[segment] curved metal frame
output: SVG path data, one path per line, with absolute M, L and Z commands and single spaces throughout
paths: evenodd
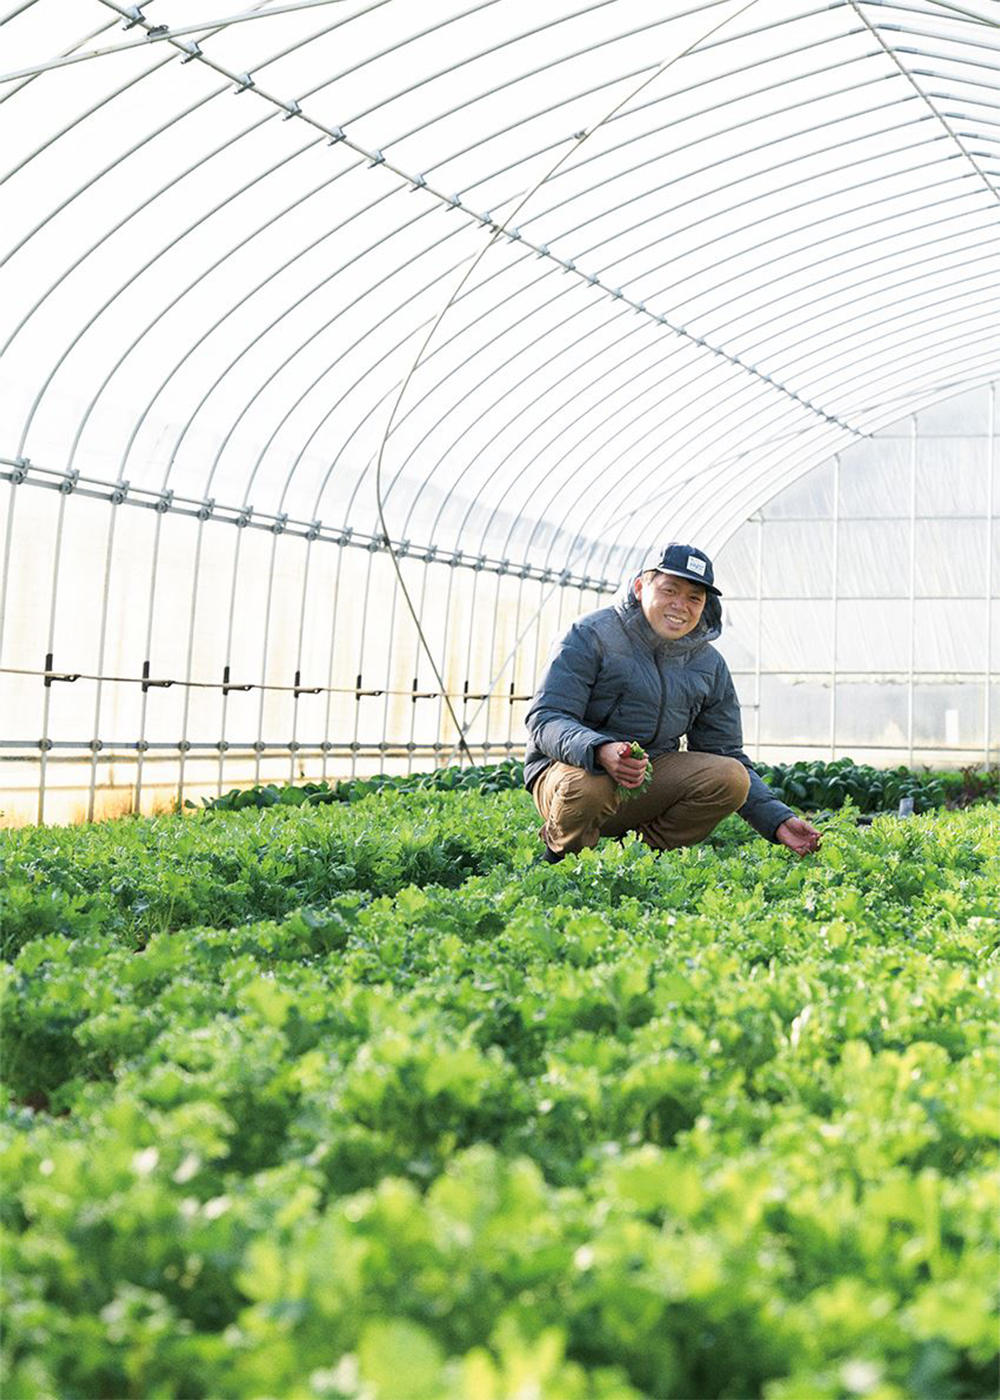
M 180 766 L 183 789 L 195 636 L 207 523 L 226 519 L 274 531 L 266 579 L 256 751 L 260 770 L 280 532 L 305 536 L 289 751 L 293 772 L 298 742 L 298 701 L 314 543 L 332 538 L 341 544 L 330 644 L 331 688 L 345 542 L 369 549 L 361 616 L 376 604 L 388 622 L 390 671 L 382 688 L 380 761 L 384 767 L 400 579 L 388 597 L 375 566 L 380 531 L 359 535 L 356 513 L 372 481 L 373 458 L 346 492 L 338 468 L 399 391 L 400 358 L 429 325 L 425 305 L 460 267 L 443 246 L 461 234 L 486 233 L 505 250 L 457 299 L 466 305 L 421 361 L 417 390 L 390 429 L 400 454 L 385 497 L 411 482 L 399 551 L 431 492 L 438 492 L 421 578 L 422 614 L 434 557 L 450 561 L 446 617 L 458 565 L 496 573 L 488 656 L 493 667 L 504 573 L 516 575 L 514 635 L 540 643 L 539 611 L 556 592 L 562 617 L 568 584 L 605 589 L 614 564 L 641 558 L 643 541 L 669 517 L 703 529 L 711 506 L 716 547 L 758 503 L 823 457 L 947 387 L 987 379 L 998 354 L 982 335 L 993 323 L 976 305 L 996 286 L 988 229 L 1000 192 L 978 146 L 991 144 L 984 75 L 1000 48 L 981 37 L 989 22 L 936 0 L 881 4 L 874 19 L 870 0 L 801 9 L 704 42 L 699 80 L 615 110 L 616 130 L 556 170 L 515 229 L 463 202 L 488 188 L 494 209 L 522 202 L 511 181 L 565 143 L 553 123 L 588 99 L 644 72 L 625 42 L 732 2 L 707 0 L 620 32 L 597 25 L 582 45 L 532 66 L 532 37 L 613 8 L 618 0 L 594 0 L 428 72 L 418 71 L 334 128 L 301 109 L 306 98 L 503 0 L 480 0 L 349 64 L 295 99 L 263 90 L 256 78 L 266 67 L 395 0 L 375 0 L 238 73 L 200 47 L 232 25 L 326 5 L 331 0 L 290 0 L 155 37 L 223 82 L 130 145 L 49 211 L 7 254 L 6 261 L 88 189 L 226 91 L 247 92 L 270 109 L 146 196 L 45 284 L 8 339 L 30 336 L 36 314 L 142 211 L 183 195 L 185 179 L 279 116 L 310 127 L 307 143 L 251 176 L 145 259 L 71 336 L 37 391 L 7 475 L 11 481 L 59 485 L 58 540 L 72 491 L 157 507 L 145 648 L 150 656 L 164 512 L 198 515 L 189 613 Z M 337 170 L 233 241 L 216 238 L 212 258 L 151 317 L 104 375 L 76 427 L 66 463 L 46 470 L 23 456 L 58 373 L 105 312 L 145 277 L 193 232 L 325 140 L 340 147 Z M 112 490 L 92 490 L 77 468 L 95 410 L 140 344 L 162 355 L 151 334 L 186 299 L 214 290 L 213 277 L 256 238 L 364 165 L 395 184 L 369 200 L 352 181 L 349 205 L 334 229 L 316 230 L 191 340 L 134 421 Z M 385 153 L 475 114 L 477 103 L 605 52 L 623 69 L 467 138 L 420 173 L 399 168 Z M 226 321 L 301 259 L 374 210 L 381 230 L 256 332 L 227 364 L 217 353 Z M 123 480 L 138 465 L 138 435 L 197 350 L 216 367 L 173 444 L 158 493 Z M 771 102 L 771 85 L 737 78 L 781 62 L 805 63 L 832 30 L 848 55 L 798 72 L 839 83 L 819 93 L 849 110 L 773 135 L 764 126 L 809 108 L 812 98 Z M 174 501 L 168 483 L 188 436 L 225 380 L 232 399 L 199 501 Z M 117 515 L 112 511 L 105 540 L 89 804 L 94 804 Z M 355 140 L 353 127 L 425 89 L 436 109 L 374 150 Z M 364 267 L 374 270 L 323 322 L 282 347 L 278 331 L 293 313 Z M 224 456 L 244 449 L 248 425 L 265 420 L 263 440 L 250 455 L 241 505 L 219 506 L 207 497 Z M 522 43 L 501 81 L 449 103 L 451 75 Z M 159 71 L 159 59 L 44 139 L 3 178 L 8 181 L 67 133 Z M 325 455 L 311 522 L 289 522 L 283 513 L 301 463 Z M 150 43 L 147 37 L 81 53 L 92 34 L 0 96 L 0 107 L 45 73 Z M 480 152 L 482 168 L 452 196 L 427 181 Z M 465 650 L 468 696 L 475 629 L 490 601 L 474 573 Z M 226 669 L 234 638 L 243 536 L 238 529 L 232 561 Z M 856 139 L 825 142 L 822 133 L 864 115 L 879 123 Z M 660 483 L 639 507 L 616 511 L 614 500 L 649 478 Z M 275 513 L 251 511 L 250 490 L 265 475 L 277 501 Z M 50 597 L 50 652 L 61 588 L 57 546 Z M 411 232 L 430 212 L 457 215 L 419 240 Z M 17 493 L 6 529 L 2 582 L 7 596 Z M 141 793 L 148 697 L 144 688 L 135 791 Z M 359 731 L 363 694 L 358 680 L 351 767 L 366 748 Z M 542 580 L 539 608 L 523 622 L 527 579 Z M 373 320 L 342 336 L 339 321 L 377 305 Z M 319 519 L 326 498 L 346 511 L 338 530 Z M 742 64 L 741 44 L 768 35 L 766 52 Z M 218 781 L 222 788 L 228 692 L 223 689 Z M 238 366 L 262 343 L 269 356 L 251 375 Z M 691 166 L 658 180 L 661 165 L 688 152 Z M 837 270 L 806 308 L 811 274 L 829 271 Z M 778 52 L 770 36 L 805 33 L 807 41 Z M 612 232 L 605 225 L 617 182 L 626 182 Z M 402 191 L 418 192 L 420 210 L 399 218 Z M 270 467 L 284 441 L 292 445 L 283 479 Z M 836 166 L 826 162 L 848 144 L 865 154 Z M 408 753 L 416 753 L 416 664 Z M 521 564 L 507 558 L 521 529 L 526 536 Z M 48 743 L 51 692 L 46 685 L 41 732 Z M 866 258 L 864 239 L 879 233 L 887 240 Z M 0 27 L 34 8 L 31 0 L 0 19 Z M 603 251 L 603 264 L 588 272 L 576 264 Z M 877 182 L 875 209 L 855 196 Z M 816 227 L 825 210 L 836 211 L 833 229 Z M 345 362 L 357 371 L 330 391 Z M 99 0 L 118 16 L 133 16 L 112 0 Z M 699 130 L 724 108 L 723 125 Z M 49 747 L 41 748 L 42 798 Z M 587 526 L 584 508 L 608 527 Z M 885 99 L 860 107 L 865 92 Z

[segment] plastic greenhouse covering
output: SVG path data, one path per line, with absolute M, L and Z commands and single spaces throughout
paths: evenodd
M 1000 17 L 992 0 L 691 0 L 465 0 L 294 0 L 239 9 L 173 0 L 23 0 L 0 15 L 0 801 L 6 821 L 58 819 L 143 808 L 246 781 L 429 767 L 454 755 L 460 731 L 477 759 L 521 751 L 523 713 L 550 640 L 575 616 L 602 603 L 665 540 L 692 541 L 713 555 L 727 604 L 723 648 L 737 679 L 751 753 L 849 753 L 878 762 L 979 762 L 997 754 L 1000 554 L 997 385 L 1000 380 Z

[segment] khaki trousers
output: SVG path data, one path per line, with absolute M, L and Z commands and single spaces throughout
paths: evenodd
M 554 852 L 574 852 L 596 845 L 602 836 L 619 837 L 633 829 L 649 847 L 660 850 L 692 845 L 704 839 L 723 818 L 744 805 L 749 789 L 749 774 L 738 760 L 717 755 L 691 752 L 673 752 L 653 759 L 653 780 L 647 790 L 626 800 L 618 797 L 614 780 L 607 774 L 594 775 L 581 768 L 555 761 L 538 779 L 531 790 L 535 804 L 545 823 L 540 834 Z

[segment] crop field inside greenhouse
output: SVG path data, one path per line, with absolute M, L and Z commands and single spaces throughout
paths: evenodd
M 0 0 L 0 1400 L 1000 1400 L 1000 0 L 218 0 Z
M 828 818 L 821 852 L 801 862 L 730 817 L 704 845 L 656 855 L 632 836 L 552 865 L 538 862 L 537 816 L 523 792 L 382 791 L 349 803 L 227 811 L 3 833 L 5 977 L 2 1029 L 5 1068 L 6 1400 L 93 1397 L 358 1400 L 666 1400 L 671 1397 L 764 1397 L 768 1400 L 986 1400 L 995 1393 L 997 1320 L 996 1015 L 1000 825 L 995 805 L 859 824 L 853 806 Z

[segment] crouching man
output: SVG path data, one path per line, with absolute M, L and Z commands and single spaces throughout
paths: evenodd
M 820 834 L 771 793 L 743 753 L 739 705 L 727 664 L 711 643 L 720 636 L 722 613 L 710 558 L 697 548 L 672 542 L 657 561 L 633 578 L 613 604 L 577 619 L 553 649 L 525 719 L 530 737 L 525 763 L 525 782 L 545 823 L 541 833 L 549 862 L 632 830 L 657 851 L 691 845 L 703 840 L 723 818 L 735 811 L 761 835 L 802 855 L 818 849 Z M 647 752 L 653 778 L 644 791 L 625 799 L 617 791 L 642 787 L 648 761 L 630 755 L 633 740 Z M 687 737 L 687 752 L 679 752 L 680 736 Z

